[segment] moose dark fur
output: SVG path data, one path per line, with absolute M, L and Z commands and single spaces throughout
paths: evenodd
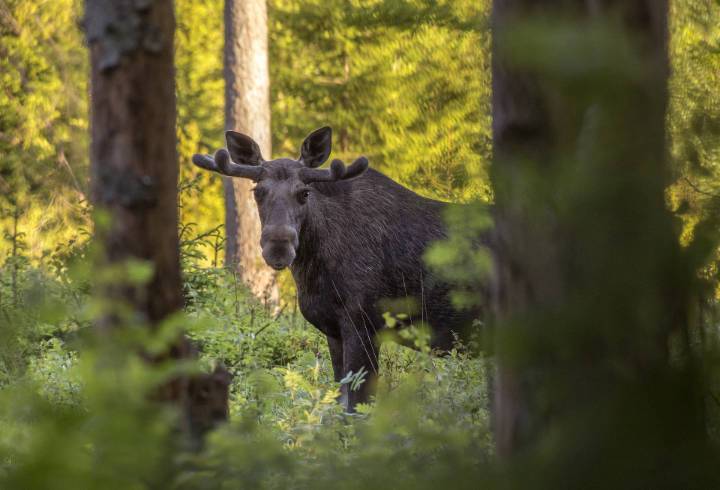
M 302 144 L 300 158 L 264 161 L 257 144 L 250 137 L 231 131 L 226 132 L 227 149 L 218 150 L 215 156 L 195 155 L 192 160 L 197 166 L 229 176 L 249 178 L 257 183 L 254 192 L 262 227 L 261 244 L 263 256 L 268 265 L 279 270 L 289 266 L 296 283 L 300 309 L 306 319 L 327 336 L 336 381 L 363 368 L 368 374 L 367 380 L 356 392 L 343 385 L 343 402 L 349 410 L 370 397 L 377 374 L 379 347 L 376 333 L 384 327 L 384 299 L 412 298 L 417 307 L 413 318 L 431 325 L 431 347 L 445 351 L 453 345 L 454 333 L 463 334 L 475 313 L 458 311 L 451 304 L 448 284 L 439 280 L 423 263 L 423 254 L 430 243 L 447 237 L 442 215 L 444 203 L 422 197 L 368 167 L 368 160 L 362 157 L 348 167 L 335 159 L 329 169 L 317 169 L 329 157 L 331 150 L 331 128 L 325 127 L 312 132 Z

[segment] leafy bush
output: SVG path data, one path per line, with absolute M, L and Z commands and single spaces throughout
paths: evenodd
M 0 350 L 0 488 L 257 488 L 404 487 L 414 483 L 422 489 L 443 478 L 477 477 L 490 453 L 485 360 L 470 356 L 461 345 L 445 357 L 430 356 L 422 330 L 411 332 L 421 351 L 414 351 L 389 343 L 382 344 L 380 384 L 376 403 L 361 406 L 357 414 L 346 414 L 338 403 L 339 385 L 334 380 L 325 337 L 304 320 L 293 303 L 275 311 L 255 301 L 231 271 L 198 267 L 189 252 L 184 254 L 186 307 L 182 317 L 170 319 L 154 333 L 131 326 L 98 341 L 90 323 L 104 308 L 89 293 L 89 247 L 73 244 L 50 256 L 42 269 L 21 260 L 7 261 L 0 270 L 3 297 L 0 327 L 4 341 Z M 147 397 L 157 384 L 184 369 L 209 369 L 220 362 L 233 374 L 230 405 L 231 422 L 213 431 L 201 453 L 190 452 L 174 435 L 176 414 Z M 147 365 L 135 352 L 164 346 L 180 326 L 185 327 L 200 353 L 197 367 L 174 364 Z M 11 273 L 16 275 L 17 295 L 9 294 Z M 187 239 L 184 252 L 198 241 Z

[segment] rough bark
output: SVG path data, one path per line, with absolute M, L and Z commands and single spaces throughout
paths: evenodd
M 132 259 L 150 263 L 154 271 L 149 282 L 137 285 L 119 276 L 113 284 L 103 285 L 102 294 L 109 296 L 115 304 L 124 303 L 132 309 L 130 320 L 148 324 L 152 328 L 183 306 L 179 257 L 177 194 L 178 160 L 176 149 L 176 121 L 173 46 L 175 23 L 172 0 L 158 0 L 140 2 L 129 0 L 87 0 L 85 23 L 91 58 L 91 184 L 94 205 L 109 218 L 96 222 L 96 230 L 102 242 L 104 254 L 102 266 L 123 264 Z M 180 378 L 161 388 L 154 398 L 176 404 L 183 414 L 184 428 L 190 431 L 204 401 L 197 395 L 200 385 L 216 386 L 216 377 L 209 376 L 194 379 Z M 186 338 L 180 338 L 164 358 L 189 358 L 195 355 Z M 123 324 L 119 315 L 109 312 L 101 326 L 114 328 Z
M 676 245 L 663 199 L 667 173 L 664 139 L 667 90 L 667 1 L 632 0 L 495 0 L 493 10 L 493 130 L 495 159 L 492 171 L 496 195 L 496 227 L 494 233 L 497 257 L 493 291 L 493 309 L 500 328 L 498 338 L 499 363 L 494 386 L 493 424 L 498 454 L 505 459 L 517 455 L 537 441 L 538 433 L 567 409 L 602 404 L 603 389 L 617 381 L 600 364 L 611 359 L 638 373 L 638 380 L 650 380 L 648 373 L 663 370 L 670 326 L 662 323 L 677 316 L 683 297 L 669 299 L 666 282 Z M 536 14 L 588 26 L 601 19 L 616 19 L 646 63 L 639 68 L 640 82 L 621 80 L 616 87 L 620 100 L 591 92 L 598 88 L 588 84 L 588 93 L 578 95 L 536 66 L 528 66 L 513 60 L 507 46 L 518 20 L 532 20 Z M 631 299 L 626 306 L 632 311 L 632 301 L 647 301 L 654 316 L 645 323 L 612 302 L 613 288 L 622 294 L 622 287 Z M 566 358 L 548 350 L 554 345 L 552 335 L 572 335 L 585 328 L 589 339 L 596 327 L 598 343 L 568 340 Z M 635 353 L 625 352 L 611 333 L 599 331 L 613 324 L 630 329 L 619 336 L 629 343 L 644 346 Z M 531 359 L 519 359 L 510 344 L 524 342 Z M 574 317 L 569 305 L 587 301 L 586 317 Z M 585 132 L 591 135 L 590 157 L 579 153 Z M 634 277 L 629 277 L 622 259 L 639 263 Z M 568 192 L 569 181 L 585 185 L 586 194 Z M 579 373 L 597 381 L 594 393 L 587 386 Z M 587 213 L 581 222 L 568 213 L 582 209 Z M 582 66 L 586 59 L 566 59 L 567 66 Z M 613 199 L 628 203 L 625 207 L 608 205 Z M 598 244 L 607 237 L 616 237 L 605 248 Z M 571 173 L 560 165 L 578 165 Z M 588 121 L 599 121 L 599 129 L 593 129 Z M 642 252 L 652 242 L 657 249 Z M 540 333 L 533 328 L 554 328 Z M 577 162 L 566 164 L 570 154 Z M 547 386 L 556 381 L 561 388 Z
M 128 298 L 138 311 L 145 313 L 147 321 L 155 323 L 182 306 L 177 229 L 178 220 L 176 190 L 178 174 L 178 163 L 176 149 L 173 49 L 174 17 L 171 1 L 155 1 L 148 10 L 138 10 L 131 1 L 88 1 L 86 23 L 91 51 L 91 147 L 92 195 L 95 205 L 106 210 L 111 217 L 110 228 L 103 234 L 108 262 L 120 262 L 130 258 L 146 260 L 155 266 L 152 282 L 146 287 L 126 291 Z M 120 53 L 108 32 L 111 26 L 125 26 L 135 22 L 140 24 L 139 32 L 127 34 L 128 44 L 135 44 L 134 48 Z M 151 30 L 158 36 L 157 45 L 150 49 L 142 47 Z
M 265 0 L 225 0 L 225 111 L 226 129 L 238 131 L 252 137 L 259 145 L 264 159 L 271 159 L 271 143 L 267 15 Z M 253 183 L 246 179 L 234 179 L 223 177 L 226 208 L 226 265 L 234 267 L 243 281 L 248 284 L 255 295 L 265 302 L 276 302 L 278 298 L 275 274 L 263 261 L 260 246 L 260 223 L 252 192 Z

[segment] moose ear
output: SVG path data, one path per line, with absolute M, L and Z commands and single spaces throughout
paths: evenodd
M 331 153 L 332 141 L 332 129 L 326 126 L 312 132 L 304 141 L 301 148 L 301 161 L 307 166 L 313 168 L 318 167 L 327 160 Z
M 258 144 L 253 139 L 246 135 L 233 131 L 226 131 L 226 136 L 227 148 L 233 161 L 240 164 L 251 165 L 255 166 L 259 165 L 264 161 Z

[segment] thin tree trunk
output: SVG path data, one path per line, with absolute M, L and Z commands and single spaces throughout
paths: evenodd
M 493 111 L 494 163 L 492 171 L 496 203 L 496 226 L 494 234 L 497 255 L 492 304 L 499 328 L 497 339 L 498 366 L 494 389 L 493 425 L 499 457 L 510 459 L 539 443 L 542 432 L 552 426 L 557 432 L 572 415 L 576 424 L 585 415 L 589 423 L 583 427 L 583 451 L 622 430 L 616 426 L 597 430 L 596 420 L 618 424 L 615 401 L 624 400 L 628 405 L 660 402 L 660 394 L 651 389 L 661 379 L 673 380 L 667 352 L 671 331 L 685 327 L 689 292 L 676 286 L 678 281 L 691 281 L 691 275 L 678 276 L 678 246 L 664 197 L 668 174 L 664 134 L 667 97 L 667 2 L 663 0 L 495 0 L 493 12 Z M 647 425 L 654 423 L 669 441 L 678 434 L 677 423 L 657 412 L 635 408 L 640 414 L 633 435 L 617 434 L 616 439 L 644 449 Z M 578 37 L 559 37 L 566 57 L 561 68 L 538 36 L 552 37 L 554 29 L 577 29 Z M 591 74 L 593 60 L 578 46 L 590 39 L 600 62 L 616 69 L 613 77 L 598 80 L 605 72 Z M 625 40 L 638 62 L 623 65 L 621 53 L 610 57 L 602 50 L 617 49 Z M 675 401 L 692 395 L 692 388 L 667 384 L 664 396 Z M 698 413 L 690 400 L 681 409 L 691 419 Z M 667 449 L 651 445 L 648 454 Z M 613 463 L 600 461 L 596 469 Z M 534 19 L 536 28 L 526 28 Z
M 178 169 L 173 48 L 175 24 L 172 0 L 141 2 L 130 0 L 86 0 L 85 24 L 91 57 L 91 182 L 93 203 L 109 218 L 96 222 L 96 230 L 102 241 L 106 264 L 124 264 L 131 260 L 145 261 L 153 267 L 150 282 L 138 284 L 119 277 L 113 284 L 104 286 L 103 294 L 108 295 L 117 303 L 127 304 L 133 311 L 129 321 L 145 322 L 152 328 L 183 306 L 179 253 L 177 191 Z M 179 378 L 160 389 L 155 398 L 176 404 L 184 415 L 184 429 L 199 434 L 199 428 L 213 425 L 197 418 L 204 403 L 196 394 L 203 383 L 215 386 L 213 377 Z M 194 357 L 194 353 L 187 339 L 182 336 L 165 356 L 177 359 Z M 109 313 L 103 324 L 106 328 L 122 325 L 119 315 Z M 222 398 L 222 386 L 217 397 Z
M 226 129 L 238 131 L 252 137 L 259 145 L 265 159 L 271 159 L 271 143 L 267 13 L 265 0 L 225 0 L 225 37 Z M 224 178 L 224 188 L 226 207 L 226 265 L 236 268 L 242 280 L 249 285 L 254 294 L 263 301 L 277 302 L 278 295 L 274 272 L 263 262 L 259 245 L 260 237 L 260 222 L 252 192 L 253 183 L 245 179 Z

